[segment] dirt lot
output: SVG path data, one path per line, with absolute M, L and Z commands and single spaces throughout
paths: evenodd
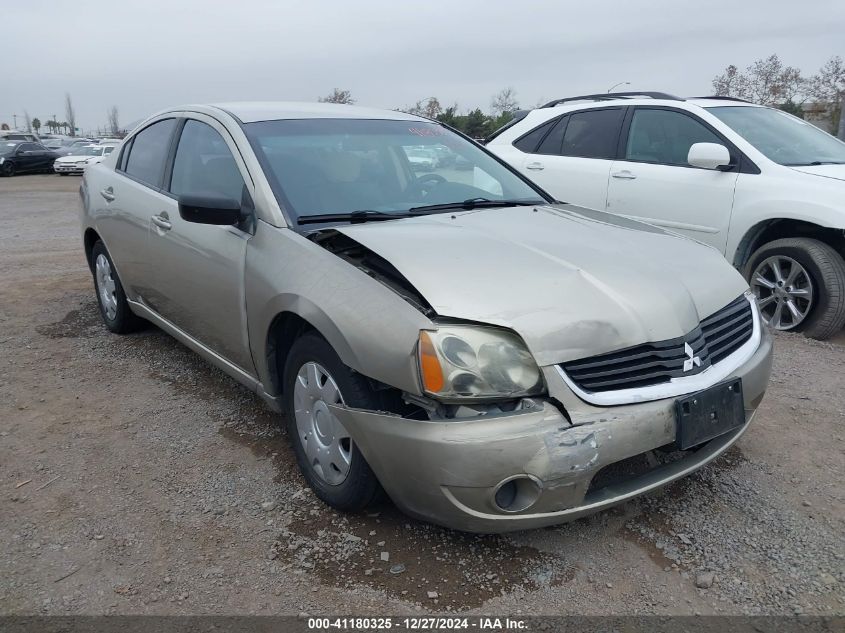
M 824 344 L 793 335 L 777 335 L 775 368 L 770 389 L 753 427 L 731 451 L 705 470 L 658 493 L 570 525 L 498 537 L 473 537 L 409 520 L 389 505 L 363 516 L 341 516 L 321 505 L 305 487 L 277 420 L 255 397 L 155 328 L 127 337 L 112 336 L 101 326 L 77 228 L 77 177 L 21 176 L 0 181 L 0 584 L 0 613 L 24 614 L 412 613 L 430 610 L 525 614 L 845 613 L 845 504 L 843 500 L 845 433 L 845 340 Z

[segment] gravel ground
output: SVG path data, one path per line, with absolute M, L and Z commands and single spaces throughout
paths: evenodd
M 258 399 L 155 328 L 127 337 L 112 336 L 101 326 L 76 224 L 77 177 L 24 176 L 0 180 L 0 527 L 0 612 L 6 614 L 279 614 L 466 612 L 526 614 L 845 614 L 843 454 L 845 447 L 845 336 L 826 344 L 791 335 L 777 335 L 775 368 L 769 392 L 750 431 L 727 454 L 698 473 L 651 496 L 564 526 L 495 537 L 468 536 L 410 520 L 388 504 L 362 516 L 342 516 L 324 507 L 305 487 L 277 419 Z

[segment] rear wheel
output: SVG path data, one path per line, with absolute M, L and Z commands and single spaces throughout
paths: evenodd
M 358 408 L 377 409 L 379 401 L 364 377 L 345 366 L 330 345 L 318 334 L 309 332 L 297 340 L 292 346 L 284 368 L 285 411 L 288 431 L 299 466 L 308 483 L 319 498 L 329 505 L 343 511 L 359 511 L 377 501 L 381 496 L 381 486 L 347 430 L 330 409 L 331 405 L 346 405 Z
M 125 293 L 110 256 L 102 241 L 97 241 L 92 250 L 92 260 L 95 288 L 102 318 L 107 327 L 114 333 L 123 334 L 130 333 L 143 327 L 145 321 L 132 312 L 127 301 Z
M 757 298 L 762 315 L 772 328 L 787 331 L 800 331 L 809 337 L 822 340 L 833 336 L 845 326 L 845 262 L 840 254 L 828 244 L 809 238 L 789 238 L 774 241 L 764 245 L 751 256 L 745 269 L 746 277 Z

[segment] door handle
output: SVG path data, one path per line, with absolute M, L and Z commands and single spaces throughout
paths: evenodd
M 172 226 L 167 217 L 162 215 L 154 215 L 151 219 L 154 224 L 161 229 L 166 231 L 171 229 Z
M 526 164 L 526 169 L 531 170 L 542 170 L 544 169 L 544 165 L 542 163 L 538 162 L 534 162 Z
M 636 175 L 628 170 L 622 170 L 622 171 L 611 173 L 612 177 L 620 179 L 636 179 Z
M 100 191 L 100 195 L 107 201 L 110 202 L 115 200 L 115 196 L 113 192 L 113 188 L 111 186 Z

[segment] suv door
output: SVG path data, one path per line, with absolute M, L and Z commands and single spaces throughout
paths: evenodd
M 538 143 L 535 148 L 527 147 L 523 150 L 529 154 L 522 163 L 522 172 L 559 200 L 593 209 L 604 210 L 606 205 L 608 176 L 612 162 L 616 156 L 619 136 L 625 110 L 621 106 L 577 111 L 560 117 L 544 133 L 538 128 L 513 143 L 518 149 L 533 133 Z
M 150 261 L 147 251 L 147 241 L 151 216 L 159 211 L 170 199 L 160 191 L 165 165 L 176 124 L 176 118 L 167 118 L 152 123 L 130 138 L 124 146 L 113 178 L 91 177 L 91 205 L 100 205 L 94 212 L 97 222 L 97 228 L 108 249 L 129 299 L 151 305 L 154 300 Z
M 151 219 L 148 255 L 152 263 L 155 290 L 154 309 L 164 318 L 247 373 L 254 375 L 254 366 L 249 349 L 246 324 L 244 285 L 246 250 L 253 218 L 240 225 L 220 226 L 188 222 L 179 215 L 178 196 L 189 195 L 235 199 L 251 207 L 251 195 L 245 184 L 245 180 L 252 185 L 234 142 L 223 126 L 213 119 L 199 114 L 183 122 L 167 176 L 163 201 Z
M 732 164 L 739 165 L 738 151 L 706 124 L 690 113 L 665 107 L 635 107 L 626 121 L 623 133 L 625 143 L 620 159 L 613 162 L 607 200 L 607 210 L 676 231 L 713 246 L 724 253 L 738 172 L 736 167 L 729 171 L 702 169 L 687 164 L 688 149 L 695 143 L 704 142 L 726 145 L 732 153 Z

